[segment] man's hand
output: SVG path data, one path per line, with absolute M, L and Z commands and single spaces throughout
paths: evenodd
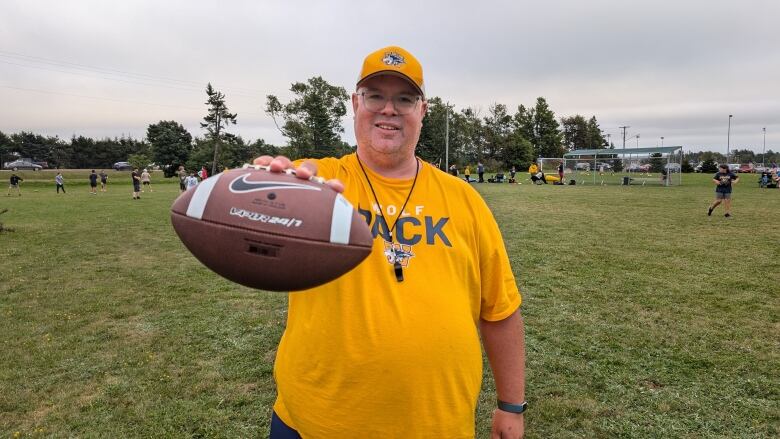
M 496 408 L 493 412 L 493 418 L 491 434 L 491 439 L 520 439 L 524 437 L 524 415 L 520 414 L 510 413 Z
M 271 172 L 283 172 L 288 169 L 294 169 L 296 177 L 307 180 L 317 174 L 317 167 L 315 163 L 310 161 L 303 162 L 299 167 L 295 168 L 291 160 L 284 156 L 270 157 L 272 156 L 260 156 L 253 161 L 253 165 L 268 166 Z M 344 188 L 343 183 L 336 179 L 326 180 L 325 183 L 339 193 L 343 192 Z

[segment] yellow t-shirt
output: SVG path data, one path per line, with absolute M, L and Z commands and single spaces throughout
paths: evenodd
M 358 267 L 336 280 L 308 291 L 290 294 L 287 326 L 279 345 L 274 372 L 279 395 L 273 409 L 286 424 L 299 431 L 303 438 L 473 438 L 475 409 L 482 379 L 482 358 L 477 324 L 480 318 L 490 321 L 506 319 L 519 308 L 521 300 L 497 224 L 480 195 L 464 181 L 445 173 L 422 161 L 414 191 L 392 234 L 403 267 L 404 282 L 398 282 L 386 251 L 389 245 L 384 240 L 412 186 L 412 180 L 388 179 L 365 168 L 386 216 L 381 216 L 354 153 L 344 157 L 318 160 L 318 174 L 326 178 L 339 178 L 345 185 L 344 195 L 368 221 L 376 237 L 373 252 Z
M 538 168 L 536 164 L 531 164 L 533 165 L 530 165 L 528 170 L 529 174 L 534 175 L 537 173 L 538 173 Z

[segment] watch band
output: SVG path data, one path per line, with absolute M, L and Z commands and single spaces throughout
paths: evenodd
M 512 413 L 519 414 L 523 414 L 527 407 L 527 401 L 520 404 L 516 404 L 508 403 L 497 399 L 497 406 L 500 410 Z

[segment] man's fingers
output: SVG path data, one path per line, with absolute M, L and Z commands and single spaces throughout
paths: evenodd
M 266 155 L 256 158 L 253 162 L 253 164 L 256 165 L 264 166 L 268 166 L 273 159 L 273 157 Z
M 278 156 L 271 160 L 269 164 L 271 172 L 281 172 L 292 167 L 292 162 L 289 158 L 282 156 Z
M 325 183 L 337 192 L 342 193 L 344 190 L 344 185 L 340 180 L 336 179 L 330 179 L 332 180 L 327 180 Z

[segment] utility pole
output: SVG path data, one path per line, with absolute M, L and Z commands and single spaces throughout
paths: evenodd
M 734 116 L 730 114 L 729 117 L 728 121 L 727 142 L 727 148 L 726 161 L 727 167 L 729 166 L 730 140 L 730 126 L 731 118 Z M 730 171 L 730 166 L 729 169 Z
M 623 148 L 625 151 L 626 135 L 626 129 L 631 127 L 629 126 L 620 126 L 622 127 L 618 127 L 623 130 Z
M 663 149 L 664 143 L 664 136 L 662 136 L 660 137 L 661 141 L 661 146 Z
M 762 167 L 765 167 L 765 161 L 766 141 L 766 127 L 764 127 L 763 130 L 763 142 L 762 161 Z
M 447 103 L 445 107 L 446 108 L 445 137 L 445 166 L 444 171 L 449 173 L 448 151 L 449 153 L 449 116 L 450 112 L 449 103 Z

